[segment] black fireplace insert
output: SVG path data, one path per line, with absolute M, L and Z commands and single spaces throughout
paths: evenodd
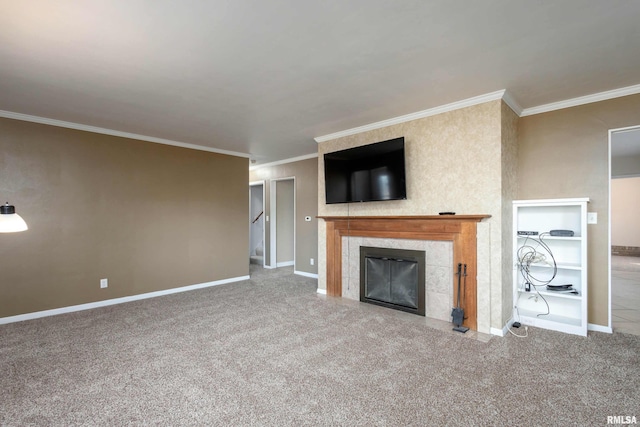
M 421 251 L 360 246 L 360 301 L 383 306 L 424 316 L 425 312 L 425 252 Z

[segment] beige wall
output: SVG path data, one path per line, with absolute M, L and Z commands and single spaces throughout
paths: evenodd
M 632 126 L 640 124 L 640 94 L 520 118 L 519 122 L 518 185 L 518 199 L 534 199 L 580 197 L 589 197 L 588 211 L 598 213 L 598 224 L 588 226 L 589 238 L 588 247 L 589 305 L 588 322 L 608 327 L 608 256 L 609 252 L 608 237 L 609 170 L 608 149 L 608 130 Z
M 318 185 L 317 177 L 318 173 L 318 162 L 316 158 L 304 160 L 268 167 L 261 167 L 250 171 L 250 182 L 265 181 L 265 215 L 270 215 L 270 181 L 276 179 L 290 177 L 295 177 L 296 223 L 296 238 L 295 242 L 296 252 L 296 258 L 295 270 L 301 272 L 312 274 L 318 274 L 318 258 L 317 211 L 318 207 L 317 203 Z M 269 223 L 265 223 L 266 230 L 265 253 L 266 258 L 270 256 L 270 246 Z M 312 217 L 310 222 L 303 221 L 306 215 Z M 314 258 L 314 265 L 310 263 L 310 258 Z
M 611 184 L 611 242 L 613 246 L 623 246 L 640 247 L 640 223 L 637 218 L 640 212 L 640 177 L 633 178 L 628 178 L 612 179 Z
M 441 211 L 453 211 L 459 214 L 488 214 L 492 216 L 482 226 L 489 241 L 486 249 L 488 265 L 479 265 L 479 274 L 487 274 L 487 282 L 478 281 L 478 329 L 488 333 L 490 327 L 501 329 L 511 316 L 511 281 L 503 282 L 503 277 L 511 277 L 510 261 L 504 267 L 509 271 L 503 273 L 503 263 L 511 254 L 503 254 L 503 241 L 511 238 L 510 218 L 503 218 L 511 209 L 503 207 L 506 199 L 511 204 L 511 196 L 515 191 L 514 177 L 515 173 L 517 116 L 501 100 L 487 103 L 329 141 L 319 144 L 318 207 L 319 215 L 436 215 Z M 325 205 L 323 153 L 376 142 L 405 136 L 407 180 L 407 200 L 329 205 Z M 326 242 L 324 221 L 319 223 L 319 289 L 326 289 Z M 508 167 L 503 169 L 502 163 L 507 161 Z
M 276 182 L 276 211 L 274 216 L 273 208 L 271 211 L 271 216 L 276 218 L 276 232 L 277 236 L 276 253 L 276 263 L 285 263 L 294 261 L 295 257 L 294 250 L 294 224 L 295 213 L 294 198 L 294 179 L 280 180 Z
M 0 197 L 14 204 L 31 229 L 26 232 L 0 235 L 0 317 L 51 309 L 248 275 L 248 159 L 0 118 Z M 99 289 L 100 278 L 109 278 L 109 288 Z

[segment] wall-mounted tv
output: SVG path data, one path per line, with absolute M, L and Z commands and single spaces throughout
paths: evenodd
M 406 187 L 404 137 L 324 154 L 326 204 L 392 200 L 406 199 Z

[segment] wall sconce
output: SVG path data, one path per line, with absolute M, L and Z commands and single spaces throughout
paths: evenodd
M 24 231 L 28 229 L 26 222 L 15 212 L 15 207 L 7 203 L 0 206 L 0 233 L 17 232 Z

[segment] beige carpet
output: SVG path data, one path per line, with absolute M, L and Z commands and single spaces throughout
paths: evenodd
M 531 328 L 527 339 L 493 337 L 487 344 L 454 332 L 444 332 L 428 327 L 413 315 L 365 304 L 345 304 L 339 299 L 317 296 L 315 280 L 294 276 L 289 268 L 272 271 L 257 269 L 252 272 L 252 280 L 101 309 L 0 326 L 0 426 L 119 425 L 310 426 L 397 426 L 468 425 L 532 426 L 539 425 L 586 426 L 607 425 L 607 415 L 640 415 L 640 336 L 593 333 L 584 338 Z

